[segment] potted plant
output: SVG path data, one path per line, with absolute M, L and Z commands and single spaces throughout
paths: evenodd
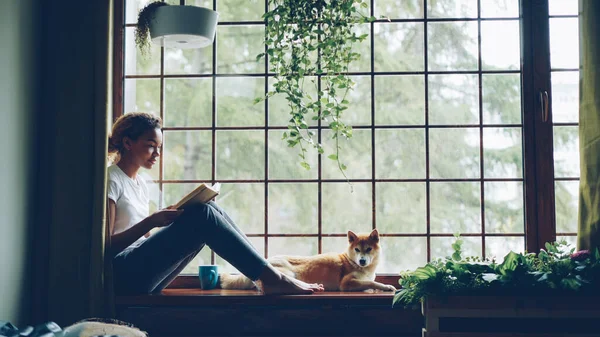
M 478 257 L 463 257 L 461 249 L 462 240 L 457 238 L 452 256 L 435 260 L 415 270 L 401 273 L 400 288 L 394 296 L 393 306 L 409 307 L 421 304 L 426 321 L 425 332 L 432 336 L 441 336 L 470 331 L 480 336 L 486 336 L 483 332 L 494 332 L 519 333 L 524 332 L 504 329 L 517 329 L 524 323 L 520 319 L 539 320 L 534 325 L 525 327 L 528 332 L 549 333 L 548 329 L 577 328 L 574 319 L 584 317 L 595 319 L 600 318 L 600 311 L 597 307 L 597 288 L 600 283 L 600 254 L 597 248 L 592 252 L 586 250 L 577 252 L 564 241 L 549 243 L 538 254 L 509 252 L 500 264 L 492 259 L 482 259 Z M 560 327 L 555 326 L 560 322 Z
M 287 131 L 283 133 L 283 138 L 290 147 L 300 146 L 301 165 L 307 169 L 311 169 L 305 157 L 308 147 L 314 147 L 320 154 L 324 153 L 323 147 L 316 137 L 315 132 L 309 129 L 310 120 L 319 121 L 326 124 L 332 132 L 332 137 L 335 141 L 335 151 L 327 157 L 336 161 L 340 170 L 344 173 L 346 166 L 341 160 L 339 139 L 352 137 L 352 127 L 344 123 L 343 116 L 349 104 L 347 94 L 353 89 L 354 83 L 347 74 L 350 64 L 360 58 L 360 54 L 353 51 L 353 45 L 365 40 L 369 34 L 357 34 L 356 30 L 359 25 L 375 21 L 374 17 L 365 14 L 368 4 L 362 0 L 318 0 L 314 1 L 278 0 L 269 0 L 268 4 L 271 9 L 263 15 L 266 25 L 265 37 L 266 51 L 256 56 L 258 61 L 266 57 L 269 63 L 269 71 L 275 74 L 273 88 L 266 96 L 257 98 L 255 104 L 275 95 L 283 95 L 288 102 L 290 118 Z M 316 96 L 310 95 L 311 91 L 316 92 Z
M 148 54 L 151 42 L 167 47 L 173 47 L 182 49 L 197 48 L 205 47 L 213 42 L 218 19 L 218 13 L 209 9 L 197 6 L 179 5 L 170 5 L 161 1 L 155 1 L 142 8 L 139 13 L 135 31 L 135 42 L 144 57 Z

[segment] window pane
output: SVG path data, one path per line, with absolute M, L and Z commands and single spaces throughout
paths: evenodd
M 433 260 L 439 258 L 443 259 L 447 257 L 451 257 L 454 251 L 451 245 L 456 242 L 456 237 L 433 237 L 430 239 L 431 247 L 431 259 Z M 461 249 L 462 253 L 461 256 L 464 258 L 470 256 L 475 256 L 482 257 L 482 241 L 481 237 L 465 237 L 461 237 L 462 243 Z
M 265 153 L 265 135 L 264 131 L 216 131 L 216 138 L 217 151 L 216 156 L 216 172 L 217 180 L 230 179 L 264 179 L 265 175 L 264 171 Z
M 213 6 L 213 1 L 211 0 L 185 0 L 185 4 L 194 6 L 203 7 L 210 9 L 214 9 Z M 173 1 L 179 1 L 177 0 L 170 0 Z
M 481 17 L 486 18 L 504 18 L 519 17 L 519 0 L 483 0 L 480 2 L 481 8 Z
M 481 21 L 481 43 L 482 65 L 483 70 L 516 70 L 520 68 L 520 42 L 519 21 L 512 21 L 503 20 L 501 21 Z
M 480 148 L 480 142 L 479 129 L 473 128 L 443 128 L 439 129 L 430 129 L 429 134 L 430 139 L 429 142 L 430 174 L 431 178 L 444 178 L 448 179 L 465 178 L 478 178 L 480 175 Z
M 484 124 L 521 124 L 522 119 L 521 106 L 521 83 L 520 74 L 482 74 L 482 105 L 483 111 L 482 115 Z
M 556 231 L 560 233 L 578 233 L 578 219 L 579 197 L 579 181 L 555 181 L 555 197 L 556 219 Z
M 425 157 L 426 153 L 425 148 L 425 134 L 424 129 L 385 129 L 381 130 L 376 130 L 375 144 L 376 176 L 379 179 L 421 179 L 425 178 Z
M 376 217 L 377 227 L 380 233 L 392 233 L 396 234 L 413 233 L 426 233 L 426 212 L 427 208 L 426 201 L 426 187 L 425 183 L 418 182 L 412 183 L 376 183 Z
M 432 233 L 448 233 L 452 234 L 463 233 L 481 233 L 481 205 L 480 182 L 455 182 L 445 183 L 432 182 L 430 185 L 430 197 L 431 203 L 430 220 Z
M 427 242 L 425 237 L 383 237 L 381 240 L 381 246 L 385 256 L 380 261 L 379 267 L 377 269 L 377 273 L 390 273 L 397 274 L 402 271 L 413 270 L 426 264 L 427 260 Z
M 519 178 L 523 177 L 522 138 L 521 128 L 483 128 L 483 135 L 484 157 L 484 178 Z
M 433 18 L 473 18 L 477 17 L 477 0 L 448 0 L 444 1 L 428 1 L 427 3 L 428 17 Z
M 212 73 L 212 63 L 213 47 L 207 47 L 205 48 L 187 49 L 165 48 L 164 53 L 165 61 L 165 65 L 164 69 L 166 74 L 208 74 Z
M 345 97 L 349 102 L 348 109 L 344 111 L 341 120 L 348 125 L 371 125 L 371 76 L 350 76 L 350 78 L 355 84 L 354 88 L 347 92 L 343 89 L 337 89 L 336 96 L 336 101 L 341 101 Z
M 216 197 L 216 202 L 225 210 L 230 217 L 245 234 L 264 234 L 265 202 L 264 193 L 264 185 L 259 183 L 226 183 L 221 186 L 220 195 Z
M 472 22 L 468 21 L 462 22 L 440 22 L 428 23 L 428 43 L 427 47 L 428 57 L 428 69 L 432 71 L 478 70 L 478 29 L 477 22 Z
M 144 112 L 151 113 L 157 116 L 160 115 L 160 79 L 125 79 L 124 108 L 124 113 L 133 112 Z
M 425 121 L 425 96 L 424 75 L 419 75 L 415 76 L 409 75 L 403 76 L 375 76 L 375 124 L 382 125 L 424 125 Z
M 135 43 L 134 31 L 134 27 L 125 27 L 125 52 L 124 56 L 125 70 L 125 75 L 156 75 L 160 74 L 160 47 L 156 45 L 152 44 L 147 55 L 142 55 Z
M 280 93 L 268 99 L 268 120 L 269 126 L 287 126 L 292 117 L 290 113 L 291 109 L 285 94 Z M 317 94 L 317 89 L 318 83 L 316 77 L 305 77 L 304 82 L 302 87 L 304 92 L 303 104 L 307 104 L 318 99 Z M 316 115 L 305 115 L 306 123 L 310 126 L 314 126 L 319 125 L 317 121 L 311 118 Z M 269 92 L 274 90 L 273 84 L 277 81 L 271 77 L 269 79 Z M 263 104 L 262 102 L 258 104 Z
M 374 44 L 374 71 L 424 71 L 424 27 L 422 23 L 374 23 L 375 40 Z
M 524 233 L 525 228 L 524 223 L 524 210 L 523 183 L 519 182 L 484 182 L 485 226 L 486 233 Z
M 479 124 L 479 81 L 477 75 L 467 74 L 454 74 L 452 75 L 429 75 L 429 123 L 435 125 L 444 125 Z
M 511 251 L 518 253 L 523 253 L 525 249 L 525 242 L 524 237 L 486 237 L 486 257 L 490 258 L 494 257 L 497 263 L 501 263 L 506 255 Z
M 348 230 L 359 232 L 370 231 L 372 228 L 372 192 L 370 183 L 352 183 L 352 187 L 347 183 L 344 182 L 340 183 L 322 183 L 322 232 L 326 234 L 346 234 Z
M 362 24 L 354 27 L 352 31 L 356 33 L 358 37 L 359 36 L 365 34 L 369 35 L 361 42 L 357 42 L 352 45 L 352 52 L 361 54 L 358 60 L 354 61 L 349 64 L 349 72 L 371 72 L 371 40 L 370 36 L 371 32 L 369 24 Z
M 215 262 L 219 267 L 219 272 L 236 273 L 241 273 L 228 262 L 219 256 L 215 254 Z M 262 256 L 264 256 L 264 238 L 260 237 L 251 237 L 248 238 L 250 242 L 259 253 Z M 202 250 L 202 252 L 207 251 L 211 251 L 206 248 Z M 197 273 L 197 266 L 196 268 L 196 275 Z M 192 264 L 194 263 L 190 263 L 190 265 Z
M 216 79 L 217 103 L 217 126 L 265 126 L 264 104 L 254 104 L 253 102 L 256 97 L 264 96 L 265 90 L 265 79 L 260 77 L 227 77 Z
M 217 32 L 217 71 L 219 74 L 242 73 L 260 73 L 265 71 L 264 65 L 264 61 L 256 62 L 256 56 L 264 51 L 264 26 L 254 25 L 245 25 L 243 26 L 220 26 Z
M 549 0 L 549 15 L 578 15 L 578 4 L 579 0 Z
M 393 19 L 419 18 L 423 18 L 424 9 L 423 0 L 403 0 L 399 1 L 395 0 L 374 0 L 374 16 L 378 18 L 384 16 Z
M 371 142 L 371 130 L 354 129 L 351 139 L 339 138 L 339 146 L 341 146 L 340 157 L 341 162 L 347 166 L 346 175 L 351 179 L 363 179 L 372 177 L 371 164 L 372 153 Z M 323 172 L 322 177 L 325 179 L 345 179 L 338 167 L 337 161 L 327 158 L 330 154 L 335 154 L 335 140 L 331 138 L 333 133 L 329 130 L 322 130 L 322 142 L 325 152 L 322 161 Z
M 299 156 L 301 149 L 299 145 L 293 147 L 289 147 L 286 141 L 282 139 L 283 130 L 271 130 L 269 133 L 268 159 L 269 163 L 269 179 L 317 179 L 318 169 L 318 154 L 317 150 L 311 147 L 307 148 L 305 155 L 306 161 L 312 169 L 308 170 L 301 166 L 302 159 Z
M 551 72 L 552 94 L 552 119 L 554 123 L 577 123 L 579 120 L 579 71 L 569 72 Z
M 212 153 L 212 133 L 209 131 L 173 131 L 165 130 L 164 137 L 163 153 L 165 165 L 164 172 L 164 179 L 171 180 L 210 180 L 212 173 L 211 165 Z
M 318 234 L 318 186 L 316 183 L 290 184 L 274 184 L 269 184 L 269 201 L 268 209 L 269 233 L 290 234 Z
M 246 0 L 218 0 L 216 2 L 219 15 L 219 22 L 234 21 L 260 21 L 265 11 L 265 0 L 254 0 L 250 1 Z
M 577 236 L 573 236 L 572 235 L 568 236 L 557 236 L 557 241 L 562 241 L 562 240 L 566 241 L 568 245 L 574 248 L 578 247 L 577 246 Z
M 211 265 L 211 250 L 206 247 L 201 250 L 199 254 L 195 256 L 193 260 L 183 269 L 180 275 L 191 275 L 198 276 L 198 266 L 203 265 Z
M 349 245 L 348 240 L 346 235 L 342 237 L 322 237 L 322 253 L 341 253 L 346 251 Z
M 579 24 L 577 18 L 550 18 L 550 46 L 551 68 L 556 69 L 564 68 L 575 69 L 579 69 Z
M 554 126 L 553 130 L 554 144 L 554 165 L 555 177 L 579 177 L 580 171 L 579 148 L 579 126 Z
M 198 126 L 212 126 L 212 79 L 208 78 L 184 79 L 174 79 L 166 78 L 164 82 L 165 117 L 163 122 L 164 126 L 175 126 L 179 127 Z
M 280 255 L 296 255 L 305 256 L 316 255 L 318 252 L 318 239 L 315 237 L 270 237 L 268 240 L 268 253 L 269 257 Z

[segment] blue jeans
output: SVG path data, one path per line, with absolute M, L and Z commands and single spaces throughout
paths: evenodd
M 200 251 L 206 244 L 220 256 L 230 263 L 251 280 L 257 280 L 268 262 L 259 254 L 247 238 L 230 217 L 214 201 L 207 204 L 200 204 L 187 208 L 176 221 L 153 234 L 138 247 L 128 247 L 114 257 L 113 263 L 115 290 L 119 294 L 135 294 L 159 292 L 167 286 Z

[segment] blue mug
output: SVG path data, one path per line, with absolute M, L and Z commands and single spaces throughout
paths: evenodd
M 198 274 L 200 282 L 201 289 L 206 290 L 213 289 L 217 287 L 218 281 L 218 265 L 202 265 L 198 267 Z

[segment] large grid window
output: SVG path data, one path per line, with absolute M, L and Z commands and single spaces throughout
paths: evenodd
M 307 255 L 345 250 L 347 230 L 365 232 L 377 227 L 382 235 L 385 258 L 378 272 L 392 274 L 417 267 L 434 258 L 450 255 L 454 232 L 462 234 L 466 254 L 500 258 L 510 250 L 525 251 L 528 226 L 525 165 L 536 158 L 524 158 L 524 137 L 532 128 L 524 124 L 522 42 L 523 19 L 519 0 L 369 0 L 370 15 L 389 17 L 357 28 L 370 37 L 356 48 L 363 56 L 350 70 L 355 84 L 345 122 L 354 127 L 354 137 L 340 146 L 352 189 L 327 155 L 330 148 L 328 128 L 311 125 L 325 145 L 325 157 L 310 151 L 307 160 L 313 168 L 307 171 L 300 166 L 296 148 L 289 148 L 281 138 L 288 119 L 286 101 L 278 96 L 256 106 L 252 100 L 266 93 L 274 81 L 266 60 L 256 63 L 256 55 L 263 51 L 265 0 L 237 0 L 187 1 L 182 3 L 212 8 L 220 13 L 215 43 L 205 49 L 183 50 L 153 47 L 149 58 L 142 57 L 134 45 L 134 29 L 137 13 L 149 0 L 125 0 L 122 8 L 115 9 L 125 20 L 118 24 L 124 38 L 116 38 L 116 91 L 116 115 L 133 111 L 147 111 L 164 118 L 164 143 L 160 163 L 150 173 L 153 209 L 170 205 L 201 182 L 222 182 L 221 194 L 217 199 L 249 237 L 257 249 L 267 257 L 279 254 Z M 561 45 L 577 41 L 577 0 L 550 0 L 550 19 L 553 105 L 557 112 L 553 119 L 557 235 L 573 240 L 576 230 L 576 208 L 579 171 L 574 161 L 577 155 L 578 58 Z M 182 273 L 195 273 L 197 264 L 215 263 L 232 272 L 234 268 L 206 248 Z M 169 4 L 183 4 L 178 0 L 170 0 Z

